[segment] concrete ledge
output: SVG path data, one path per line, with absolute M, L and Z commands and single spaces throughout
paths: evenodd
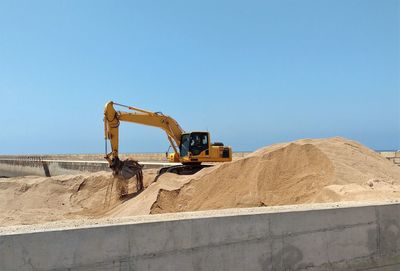
M 90 172 L 109 171 L 108 162 L 104 161 L 60 160 L 43 159 L 40 157 L 32 157 L 28 158 L 24 157 L 18 158 L 10 158 L 0 157 L 0 176 L 10 177 L 31 175 L 40 176 L 53 176 L 69 174 L 78 174 L 84 172 Z M 159 162 L 140 162 L 143 166 L 144 169 L 159 168 L 171 165 L 177 165 L 177 163 Z
M 30 175 L 43 176 L 53 176 L 67 174 L 77 174 L 83 172 L 90 172 L 107 171 L 109 170 L 107 162 L 102 159 L 104 155 L 98 154 L 87 155 L 89 154 L 82 154 L 80 155 L 55 155 L 35 156 L 23 155 L 19 156 L 15 155 L 0 155 L 0 176 L 10 177 Z M 151 154 L 121 154 L 121 159 L 123 160 L 128 158 L 140 161 L 141 164 L 143 164 L 145 169 L 154 168 L 160 168 L 164 166 L 171 165 L 177 163 L 169 163 L 166 161 L 164 153 L 153 153 Z M 381 151 L 380 154 L 400 167 L 400 152 L 392 151 Z M 248 152 L 235 152 L 233 155 L 233 160 L 241 158 L 249 154 Z
M 31 175 L 42 176 L 51 176 L 67 174 L 75 174 L 83 172 L 96 172 L 104 170 L 108 171 L 109 170 L 107 162 L 102 159 L 104 155 L 98 154 L 83 154 L 79 155 L 47 155 L 43 156 L 15 155 L 0 155 L 0 176 L 4 176 L 9 177 Z M 124 160 L 128 158 L 140 161 L 149 161 L 147 162 L 139 162 L 143 164 L 145 169 L 154 168 L 161 168 L 161 167 L 174 164 L 175 163 L 168 163 L 165 158 L 165 153 L 145 153 L 141 154 L 121 154 L 121 159 Z M 387 159 L 400 166 L 400 152 L 392 151 L 381 151 L 380 154 Z M 233 160 L 241 158 L 249 154 L 249 152 L 235 152 L 233 155 Z
M 230 210 L 136 217 L 112 221 L 103 225 L 83 225 L 77 228 L 60 226 L 40 232 L 38 226 L 4 229 L 0 233 L 0 270 L 347 270 L 400 270 L 400 204 L 372 205 L 366 206 L 354 205 L 342 206 L 338 208 L 332 205 L 325 205 L 298 207 L 234 209 Z

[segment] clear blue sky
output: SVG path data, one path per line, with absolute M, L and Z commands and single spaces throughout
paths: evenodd
M 185 130 L 209 130 L 216 141 L 222 141 L 241 151 L 251 150 L 274 143 L 304 138 L 340 136 L 351 138 L 375 149 L 400 149 L 400 0 L 347 0 L 203 1 L 32 1 L 2 0 L 0 4 L 0 76 L 1 114 L 0 153 L 102 153 L 104 148 L 102 114 L 104 103 L 109 100 L 162 112 L 176 118 Z M 121 152 L 147 152 L 166 151 L 168 144 L 165 135 L 158 129 L 125 123 L 121 127 Z

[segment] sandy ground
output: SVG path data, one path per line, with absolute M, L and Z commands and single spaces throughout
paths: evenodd
M 104 172 L 88 174 L 57 176 L 48 178 L 32 176 L 0 179 L 0 226 L 23 225 L 65 220 L 118 218 L 150 214 L 264 206 L 275 206 L 297 204 L 341 202 L 355 201 L 360 202 L 369 202 L 396 201 L 400 200 L 400 168 L 378 154 L 356 142 L 341 138 L 302 140 L 289 143 L 277 144 L 263 148 L 241 159 L 209 168 L 191 176 L 180 176 L 172 174 L 164 174 L 155 184 L 153 181 L 156 174 L 156 170 L 145 170 L 144 175 L 145 190 L 137 195 L 134 181 L 128 183 L 114 179 L 110 173 Z M 121 197 L 121 190 L 127 190 L 129 196 Z

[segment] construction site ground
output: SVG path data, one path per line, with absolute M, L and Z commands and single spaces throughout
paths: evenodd
M 142 215 L 236 208 L 330 203 L 359 202 L 369 203 L 378 202 L 396 202 L 400 200 L 400 167 L 377 153 L 358 143 L 347 139 L 337 137 L 325 139 L 307 139 L 286 143 L 272 145 L 234 159 L 233 162 L 215 165 L 190 176 L 182 176 L 166 173 L 154 183 L 157 169 L 144 170 L 144 191 L 137 193 L 134 179 L 128 182 L 114 178 L 110 172 L 85 173 L 73 175 L 65 175 L 49 177 L 28 176 L 0 179 L 0 227 L 8 226 L 38 224 L 57 221 L 82 221 L 96 219 L 113 219 L 134 217 Z

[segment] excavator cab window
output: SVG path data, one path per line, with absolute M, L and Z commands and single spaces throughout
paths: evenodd
M 208 133 L 199 132 L 195 132 L 190 134 L 190 152 L 194 155 L 198 155 L 203 151 L 208 149 Z
M 181 139 L 180 152 L 180 156 L 183 157 L 187 156 L 189 152 L 190 148 L 190 134 L 183 134 Z

